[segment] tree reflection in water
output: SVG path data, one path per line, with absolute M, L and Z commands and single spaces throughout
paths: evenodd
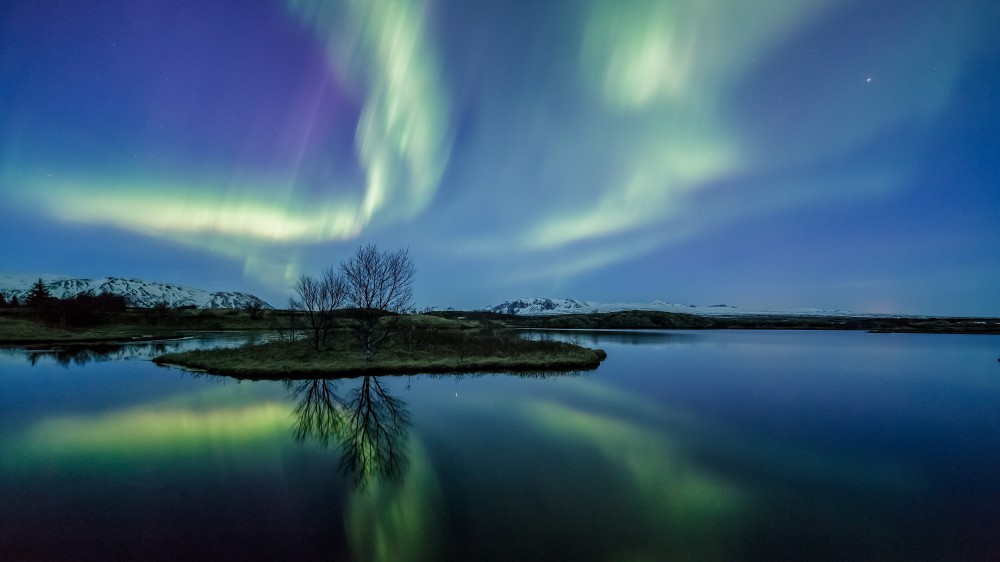
M 28 349 L 26 355 L 28 362 L 34 367 L 41 359 L 51 359 L 63 367 L 67 367 L 72 364 L 82 366 L 94 361 L 115 361 L 140 359 L 147 359 L 179 349 L 181 344 L 177 342 L 153 341 L 140 343 L 99 343 L 77 344 L 64 344 L 45 349 Z
M 340 400 L 336 393 L 336 387 L 339 381 L 324 379 L 288 381 L 292 397 L 300 401 L 293 411 L 294 421 L 293 429 L 296 441 L 304 441 L 310 438 L 314 439 L 326 448 L 331 441 L 338 442 L 341 438 L 341 419 L 344 414 L 338 407 Z
M 345 398 L 340 398 L 336 391 L 340 380 L 321 379 L 288 382 L 293 397 L 299 401 L 293 412 L 295 418 L 293 430 L 297 441 L 312 439 L 324 446 L 337 445 L 341 451 L 340 471 L 351 478 L 355 486 L 361 488 L 377 479 L 399 480 L 407 465 L 407 442 L 410 417 L 404 401 L 392 395 L 377 377 L 365 376 L 357 380 L 361 383 L 348 392 Z

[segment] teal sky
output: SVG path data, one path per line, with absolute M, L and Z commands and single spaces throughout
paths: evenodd
M 569 297 L 607 302 L 652 301 L 785 309 L 807 307 L 875 312 L 1000 315 L 1000 54 L 1000 5 L 988 0 L 620 1 L 309 0 L 36 2 L 8 0 L 0 11 L 0 273 L 129 276 L 219 290 L 249 290 L 280 306 L 296 277 L 335 265 L 362 243 L 409 247 L 417 267 L 416 304 L 472 308 L 524 296 Z

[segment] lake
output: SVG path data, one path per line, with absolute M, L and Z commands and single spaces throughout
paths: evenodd
M 597 371 L 544 377 L 500 375 L 370 377 L 336 381 L 249 382 L 158 367 L 147 360 L 164 351 L 241 343 L 246 336 L 221 334 L 170 342 L 33 351 L 0 349 L 0 558 L 167 559 L 189 558 L 419 560 L 545 559 L 562 560 L 920 559 L 997 560 L 1000 550 L 1000 336 L 769 331 L 611 332 L 535 333 L 604 348 L 609 357 Z

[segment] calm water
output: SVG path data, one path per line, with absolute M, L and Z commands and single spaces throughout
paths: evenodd
M 718 332 L 611 332 L 564 335 L 609 351 L 600 370 L 579 375 L 532 378 L 502 375 L 383 377 L 337 381 L 241 382 L 157 367 L 146 359 L 168 349 L 240 343 L 235 335 L 149 345 L 44 351 L 0 350 L 0 560 L 44 557 L 81 558 L 438 559 L 704 560 L 715 559 L 1000 559 L 1000 337 L 809 332 Z

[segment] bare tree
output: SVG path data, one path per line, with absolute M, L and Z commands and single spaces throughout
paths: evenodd
M 292 310 L 302 312 L 305 317 L 306 330 L 311 333 L 311 343 L 318 352 L 322 347 L 329 332 L 335 324 L 334 311 L 341 307 L 345 299 L 346 287 L 342 278 L 331 269 L 326 269 L 319 279 L 303 275 L 299 279 L 294 288 L 297 298 L 291 299 L 289 303 Z
M 271 316 L 271 320 L 272 328 L 277 332 L 278 340 L 286 342 L 291 342 L 299 339 L 301 328 L 298 321 L 298 315 L 296 312 L 297 300 L 294 298 L 289 298 L 287 308 L 289 312 L 285 314 L 278 313 Z M 287 321 L 287 325 L 282 322 Z
M 399 316 L 412 307 L 412 284 L 416 269 L 407 249 L 401 248 L 394 252 L 380 251 L 374 243 L 358 248 L 354 255 L 341 263 L 341 270 L 346 288 L 347 303 L 356 311 L 355 329 L 363 348 L 366 360 L 370 360 L 384 341 L 395 331 Z
M 262 313 L 263 309 L 263 303 L 258 300 L 253 299 L 247 301 L 242 307 L 244 311 L 248 314 L 251 320 L 255 320 L 259 319 Z

